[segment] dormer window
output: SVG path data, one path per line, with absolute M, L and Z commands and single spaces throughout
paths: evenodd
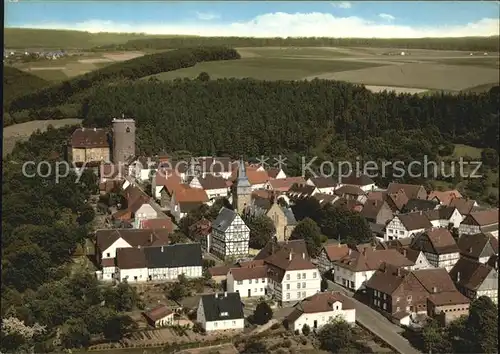
M 228 316 L 228 312 L 221 312 L 220 315 L 220 317 L 224 317 Z

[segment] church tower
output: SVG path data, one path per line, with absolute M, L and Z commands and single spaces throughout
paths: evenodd
M 250 205 L 251 199 L 251 186 L 247 177 L 246 172 L 245 164 L 243 160 L 244 159 L 240 159 L 238 173 L 238 177 L 236 183 L 235 193 L 233 196 L 233 205 L 236 211 L 241 215 L 244 211 L 245 207 Z
M 113 137 L 113 162 L 116 164 L 125 164 L 131 157 L 135 157 L 136 152 L 135 149 L 135 144 L 136 130 L 135 121 L 132 119 L 126 119 L 123 114 L 121 119 L 113 119 L 112 123 Z

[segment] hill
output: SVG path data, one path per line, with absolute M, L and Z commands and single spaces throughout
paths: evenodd
M 94 50 L 143 50 L 150 49 L 159 50 L 214 45 L 222 45 L 232 47 L 367 47 L 415 49 L 450 50 L 473 51 L 500 52 L 499 36 L 487 37 L 438 38 L 389 39 L 375 38 L 280 38 L 226 37 L 179 37 L 166 38 L 150 38 L 132 39 L 124 43 L 119 43 L 104 45 L 94 48 Z
M 97 46 L 125 43 L 130 40 L 151 38 L 158 37 L 172 37 L 167 35 L 159 36 L 149 35 L 138 33 L 93 33 L 81 31 L 44 29 L 10 28 L 4 28 L 4 47 L 11 49 L 24 48 L 67 49 L 88 49 Z
M 3 101 L 4 109 L 10 102 L 14 98 L 48 86 L 50 82 L 31 74 L 9 66 L 4 66 L 3 83 Z
M 32 93 L 14 99 L 10 105 L 9 112 L 13 113 L 28 110 L 39 110 L 56 107 L 63 104 L 83 102 L 87 93 L 99 85 L 106 85 L 126 80 L 133 80 L 158 73 L 192 66 L 199 62 L 215 60 L 232 60 L 241 58 L 235 50 L 222 47 L 208 47 L 206 48 L 184 49 L 148 55 L 113 64 Z

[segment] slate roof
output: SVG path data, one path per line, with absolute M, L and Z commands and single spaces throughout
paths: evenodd
M 403 212 L 412 212 L 423 211 L 434 210 L 438 205 L 438 203 L 432 200 L 414 199 L 409 199 L 403 209 Z
M 475 260 L 470 259 L 462 257 L 457 262 L 454 266 L 449 272 L 450 276 L 455 283 L 460 286 L 473 291 L 477 290 L 488 276 L 493 269 L 491 266 L 483 264 Z
M 205 320 L 208 322 L 224 320 L 231 320 L 242 319 L 244 318 L 243 307 L 239 293 L 224 293 L 222 294 L 210 294 L 201 296 L 201 301 L 203 305 Z
M 71 146 L 74 148 L 106 148 L 110 147 L 108 135 L 106 130 L 102 129 L 84 128 L 77 128 L 73 133 L 71 139 Z
M 417 236 L 412 244 L 412 248 L 421 250 L 423 252 L 440 255 L 440 254 L 457 253 L 460 251 L 451 233 L 447 229 L 443 228 L 435 228 L 425 232 Z M 429 239 L 429 243 L 424 241 Z
M 422 229 L 432 228 L 432 225 L 426 215 L 417 211 L 416 213 L 412 213 L 400 214 L 396 215 L 408 231 Z
M 318 188 L 326 188 L 335 187 L 337 184 L 333 178 L 331 177 L 311 177 L 310 179 L 314 186 Z
M 222 207 L 216 219 L 212 223 L 212 228 L 221 232 L 225 232 L 231 225 L 235 218 L 236 218 L 237 214 L 234 210 L 231 210 L 224 207 Z
M 289 208 L 281 206 L 281 208 L 286 218 L 287 222 L 287 226 L 297 225 L 297 221 L 291 208 Z
M 202 266 L 202 253 L 200 243 L 187 243 L 185 244 L 177 244 L 161 247 L 149 247 L 141 248 L 144 252 L 148 268 L 168 268 L 187 267 Z

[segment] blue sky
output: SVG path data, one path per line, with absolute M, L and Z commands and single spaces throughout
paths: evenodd
M 471 2 L 458 1 L 452 2 L 399 2 L 395 1 L 351 2 L 303 2 L 299 1 L 281 2 L 261 2 L 257 1 L 239 2 L 222 1 L 218 2 L 182 2 L 98 1 L 78 2 L 69 0 L 55 2 L 25 0 L 21 2 L 5 2 L 5 27 L 51 28 L 87 30 L 93 32 L 105 31 L 114 32 L 142 32 L 158 34 L 241 35 L 262 37 L 269 36 L 318 36 L 341 37 L 409 37 L 436 36 L 492 35 L 499 33 L 499 2 Z

